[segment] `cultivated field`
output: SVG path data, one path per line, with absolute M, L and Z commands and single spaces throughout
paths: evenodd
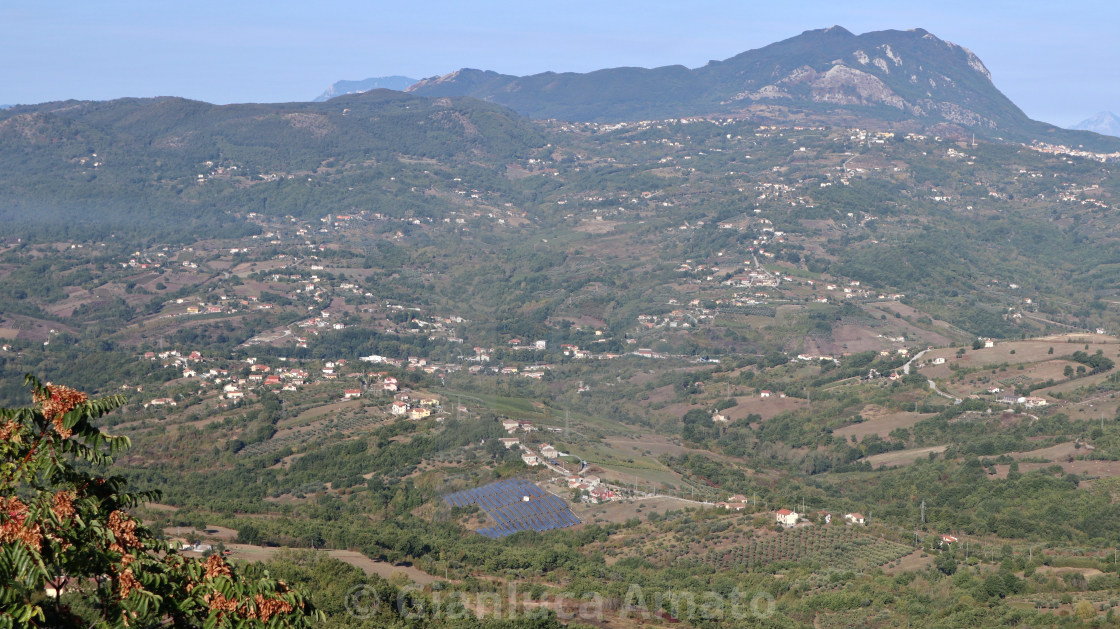
M 753 571 L 774 563 L 808 561 L 819 570 L 861 570 L 892 563 L 913 552 L 913 547 L 889 541 L 861 532 L 856 527 L 840 526 L 806 526 L 751 540 L 726 549 L 710 550 L 699 561 L 715 566 L 719 569 Z M 688 562 L 689 558 L 682 558 L 681 562 Z
M 862 459 L 871 464 L 873 468 L 890 467 L 896 467 L 908 465 L 922 458 L 928 457 L 930 453 L 939 453 L 943 452 L 947 449 L 947 445 L 939 445 L 930 447 L 893 451 L 875 455 Z
M 833 430 L 833 435 L 847 439 L 854 435 L 861 440 L 868 435 L 875 434 L 883 438 L 887 438 L 891 431 L 900 428 L 908 428 L 932 415 L 909 412 L 894 412 L 876 405 L 870 405 L 862 409 L 859 414 L 867 421 Z

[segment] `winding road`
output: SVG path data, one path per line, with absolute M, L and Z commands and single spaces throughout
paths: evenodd
M 946 393 L 940 390 L 932 379 L 927 379 L 929 387 L 935 394 L 948 399 L 953 400 L 954 404 L 958 405 L 962 403 L 962 399 Z M 902 367 L 904 374 L 908 375 L 910 374 L 911 364 L 918 360 L 930 350 L 926 349 L 919 352 L 906 363 Z
M 951 395 L 944 392 L 939 389 L 934 381 L 930 379 L 926 379 L 931 390 L 936 394 L 943 397 L 953 400 L 955 405 L 958 405 L 962 403 L 962 399 Z

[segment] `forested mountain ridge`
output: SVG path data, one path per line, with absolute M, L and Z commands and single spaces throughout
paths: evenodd
M 923 309 L 975 335 L 1006 336 L 1020 333 L 1005 309 L 1016 305 L 1013 295 L 993 287 L 1013 283 L 1064 301 L 1046 303 L 1051 315 L 1071 315 L 1090 330 L 1100 322 L 1078 295 L 1106 298 L 1115 290 L 1116 178 L 1106 162 L 1116 156 L 1038 144 L 956 141 L 938 136 L 840 127 L 760 124 L 750 119 L 686 119 L 608 124 L 529 120 L 502 106 L 468 98 L 427 98 L 386 89 L 323 102 L 218 106 L 176 98 L 50 103 L 0 112 L 0 211 L 10 239 L 86 241 L 116 238 L 144 245 L 263 235 L 272 220 L 313 221 L 340 214 L 360 216 L 387 241 L 440 250 L 445 272 L 471 278 L 446 287 L 462 303 L 519 312 L 524 301 L 539 306 L 537 326 L 559 307 L 554 294 L 564 286 L 585 286 L 589 261 L 575 245 L 554 252 L 556 238 L 610 242 L 615 256 L 598 281 L 658 270 L 612 298 L 614 314 L 652 309 L 673 263 L 726 251 L 756 266 L 746 253 L 757 249 L 813 275 L 825 271 L 918 300 Z M 511 286 L 482 271 L 496 268 L 523 281 Z M 355 249 L 369 253 L 380 247 L 360 240 Z M 17 302 L 24 287 L 9 293 Z
M 965 133 L 1020 140 L 1039 139 L 1077 143 L 1113 151 L 1120 143 L 1093 135 L 1070 136 L 1068 131 L 1031 120 L 993 85 L 990 73 L 979 58 L 968 49 L 940 39 L 922 29 L 875 31 L 856 36 L 840 26 L 815 30 L 694 69 L 677 66 L 654 68 L 610 68 L 582 74 L 549 72 L 521 77 L 470 69 L 419 81 L 407 91 L 426 96 L 467 95 L 505 105 L 529 117 L 603 122 L 708 115 L 745 115 L 778 121 L 796 119 L 831 124 L 859 122 L 904 130 L 940 130 L 941 134 Z
M 357 169 L 365 172 L 402 156 L 419 159 L 479 161 L 501 168 L 505 161 L 545 142 L 538 128 L 505 108 L 469 99 L 427 99 L 385 89 L 340 97 L 326 103 L 216 105 L 179 98 L 129 99 L 101 102 L 72 101 L 16 107 L 0 112 L 0 218 L 15 228 L 48 225 L 131 231 L 167 236 L 179 231 L 210 234 L 227 227 L 229 210 L 270 211 L 270 200 L 278 197 L 255 184 L 312 178 Z M 348 185 L 338 203 L 359 204 L 376 192 Z M 319 210 L 297 202 L 285 206 L 282 211 L 298 215 Z M 208 187 L 197 185 L 209 175 L 218 175 Z

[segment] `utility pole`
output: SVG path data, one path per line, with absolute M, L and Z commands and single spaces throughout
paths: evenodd
M 921 505 L 921 522 L 923 526 L 926 524 L 926 518 L 925 514 L 926 508 L 925 501 L 923 498 Z

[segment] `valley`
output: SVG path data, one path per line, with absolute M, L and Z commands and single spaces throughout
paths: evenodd
M 131 441 L 111 467 L 137 489 L 159 489 L 160 499 L 131 509 L 154 532 L 244 561 L 315 589 L 312 599 L 337 626 L 363 626 L 343 602 L 349 589 L 368 586 L 421 603 L 466 596 L 480 626 L 506 627 L 476 597 L 518 587 L 545 626 L 718 625 L 699 597 L 752 602 L 729 626 L 953 626 L 1056 625 L 1113 621 L 1120 582 L 1115 550 L 1120 521 L 1120 265 L 1117 157 L 1099 137 L 1081 147 L 951 124 L 853 120 L 849 111 L 786 122 L 740 110 L 701 115 L 532 120 L 498 105 L 451 94 L 424 96 L 375 89 L 314 103 L 215 106 L 173 98 L 43 104 L 0 111 L 0 406 L 27 406 L 23 374 L 127 401 L 97 426 Z M 513 481 L 533 483 L 541 492 L 512 501 L 512 513 L 541 498 L 562 500 L 580 523 L 524 518 L 521 530 L 500 530 L 483 504 L 451 504 L 448 495 Z M 406 612 L 385 606 L 376 626 L 409 626 Z M 426 625 L 457 626 L 446 618 L 419 616 Z

